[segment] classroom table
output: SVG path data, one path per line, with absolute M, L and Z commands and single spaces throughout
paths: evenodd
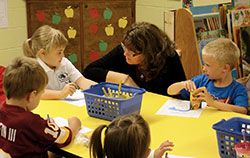
M 174 145 L 173 151 L 169 152 L 170 155 L 183 156 L 189 157 L 204 158 L 220 158 L 217 144 L 216 130 L 212 129 L 212 125 L 218 122 L 222 119 L 228 119 L 232 117 L 237 117 L 250 118 L 249 116 L 232 112 L 227 112 L 218 110 L 214 108 L 207 106 L 201 114 L 199 118 L 182 117 L 161 115 L 156 115 L 156 113 L 160 108 L 170 97 L 168 97 L 148 92 L 146 92 L 143 96 L 142 102 L 141 113 L 140 113 L 149 124 L 151 133 L 151 149 L 157 148 L 163 141 L 168 140 L 174 142 L 175 146 Z M 70 104 L 57 100 L 41 100 L 39 106 L 32 112 L 39 114 L 46 119 L 47 114 L 49 114 L 51 118 L 56 117 L 71 118 L 69 117 L 75 116 L 79 117 L 81 121 L 83 126 L 94 129 L 100 124 L 104 124 L 108 125 L 111 121 L 108 121 L 88 116 L 86 106 L 81 107 Z M 68 154 L 67 157 L 80 157 L 89 158 L 89 149 L 82 144 L 78 144 L 73 141 L 70 145 L 61 149 L 63 151 Z M 85 135 L 91 135 L 91 131 Z

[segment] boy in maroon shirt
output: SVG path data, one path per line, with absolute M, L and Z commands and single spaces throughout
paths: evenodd
M 31 157 L 40 158 L 48 158 L 48 149 L 53 146 L 63 147 L 69 144 L 80 128 L 81 124 L 80 120 L 75 117 L 68 119 L 69 123 L 69 127 L 59 127 L 54 123 L 53 119 L 45 120 L 38 115 L 30 112 L 38 106 L 42 94 L 48 82 L 48 78 L 46 73 L 44 70 L 35 59 L 24 57 L 17 57 L 7 67 L 4 75 L 3 84 L 4 92 L 6 96 L 6 102 L 0 105 L 0 158 L 18 158 L 23 157 L 27 158 Z

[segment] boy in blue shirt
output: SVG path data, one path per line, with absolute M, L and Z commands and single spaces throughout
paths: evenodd
M 208 106 L 214 107 L 220 110 L 227 111 L 231 111 L 246 114 L 248 107 L 248 98 L 246 89 L 244 85 L 238 82 L 233 79 L 231 73 L 234 67 L 236 66 L 239 59 L 240 53 L 239 49 L 236 44 L 229 39 L 224 38 L 220 38 L 209 43 L 203 48 L 202 52 L 202 56 L 204 63 L 203 69 L 204 73 L 195 77 L 190 80 L 175 83 L 168 87 L 168 94 L 173 95 L 180 94 L 181 99 L 190 99 L 190 92 L 192 92 L 196 100 L 202 100 L 206 102 Z

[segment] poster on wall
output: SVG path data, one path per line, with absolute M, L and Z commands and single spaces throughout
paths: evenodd
M 7 7 L 7 0 L 0 0 L 0 28 L 3 28 L 8 27 L 8 22 Z

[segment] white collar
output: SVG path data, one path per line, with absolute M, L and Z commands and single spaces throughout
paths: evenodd
M 48 66 L 38 57 L 37 56 L 37 60 L 42 67 L 44 68 L 45 72 L 54 71 L 53 69 L 52 69 Z

